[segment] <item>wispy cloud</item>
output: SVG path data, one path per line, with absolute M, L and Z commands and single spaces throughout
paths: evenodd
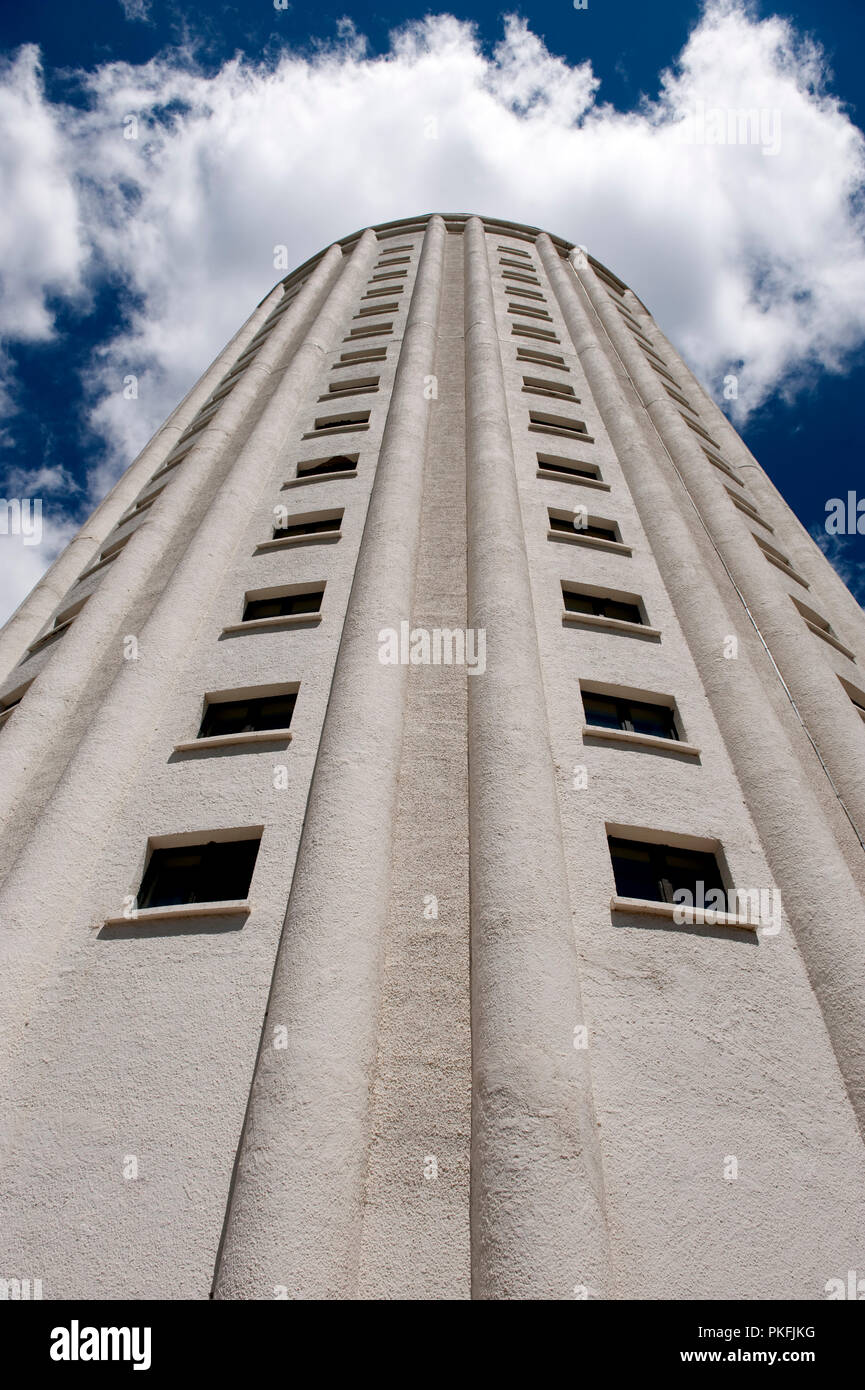
M 100 346 L 87 374 L 91 431 L 109 444 L 109 461 L 89 481 L 94 497 L 103 492 L 275 279 L 273 247 L 285 244 L 292 265 L 356 227 L 429 210 L 475 210 L 547 227 L 587 246 L 633 285 L 702 377 L 718 386 L 731 369 L 737 374 L 739 419 L 776 391 L 794 392 L 821 370 L 838 370 L 865 336 L 865 243 L 861 202 L 865 176 L 862 135 L 826 87 L 824 57 L 779 17 L 758 20 L 740 4 L 713 0 L 661 82 L 660 98 L 626 114 L 607 106 L 589 62 L 573 65 L 552 54 L 522 20 L 507 18 L 502 40 L 491 54 L 483 50 L 472 27 L 444 14 L 407 25 L 393 36 L 389 54 L 371 57 L 363 37 L 348 23 L 332 45 L 258 65 L 237 57 L 212 74 L 201 71 L 192 52 L 174 51 L 140 66 L 110 62 L 79 78 L 88 101 L 73 108 L 49 101 L 41 88 L 36 51 L 27 48 L 4 70 L 0 112 L 10 133 L 0 150 L 0 170 L 16 192 L 0 213 L 0 249 L 11 271 L 0 294 L 0 312 L 10 337 L 45 341 L 54 331 L 52 297 L 76 299 L 107 277 L 127 288 L 132 308 L 122 331 Z M 759 144 L 683 139 L 697 111 L 778 113 L 778 150 L 768 157 Z M 128 373 L 138 377 L 138 399 L 124 399 L 121 386 Z

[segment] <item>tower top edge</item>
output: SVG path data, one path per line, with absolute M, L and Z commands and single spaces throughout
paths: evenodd
M 289 289 L 301 277 L 309 273 L 332 245 L 338 247 L 344 255 L 350 252 L 367 230 L 373 232 L 380 241 L 392 236 L 424 231 L 433 217 L 440 217 L 450 232 L 459 232 L 474 217 L 478 217 L 487 232 L 516 236 L 533 243 L 540 235 L 546 235 L 561 254 L 566 257 L 578 244 L 540 227 L 483 214 L 460 212 L 428 212 L 364 227 L 332 242 L 309 258 L 272 287 L 259 303 L 263 303 L 279 284 Z M 589 255 L 590 262 L 619 283 L 624 290 L 630 288 L 617 274 L 593 255 Z

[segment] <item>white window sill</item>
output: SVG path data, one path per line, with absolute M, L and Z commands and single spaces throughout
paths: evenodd
M 248 916 L 252 909 L 247 900 L 226 900 L 217 902 L 170 905 L 156 908 L 138 909 L 128 916 L 123 915 L 107 919 L 104 925 L 108 927 L 133 925 L 138 924 L 145 925 L 153 921 L 175 920 L 209 917 Z
M 549 434 L 568 439 L 578 443 L 591 444 L 595 442 L 594 437 L 575 430 L 570 430 L 548 425 L 530 423 L 528 427 L 530 432 Z
M 292 732 L 286 728 L 248 731 L 231 734 L 217 735 L 180 742 L 174 748 L 174 752 L 182 752 L 247 744 L 278 742 L 289 742 L 292 738 Z
M 35 654 L 44 647 L 50 645 L 50 640 L 58 636 L 69 628 L 74 620 L 74 618 L 70 618 L 52 629 L 37 639 L 27 650 L 27 656 Z
M 274 538 L 258 543 L 256 547 L 256 552 L 264 552 L 292 547 L 305 544 L 323 542 L 327 543 L 340 539 L 341 533 L 338 529 L 333 531 L 309 533 L 301 535 Z
M 370 427 L 369 423 L 359 423 L 325 428 L 304 433 L 301 437 L 305 440 L 326 438 L 337 435 L 353 432 L 369 431 Z
M 661 640 L 661 631 L 655 628 L 644 625 L 623 620 L 617 620 L 598 615 L 574 613 L 564 610 L 562 616 L 562 622 L 569 625 L 590 626 L 608 630 L 625 632 L 631 635 L 646 637 L 656 640 Z
M 646 734 L 635 731 L 605 728 L 586 724 L 581 731 L 584 739 L 589 736 L 598 740 L 626 743 L 671 751 L 699 758 L 701 752 L 700 747 L 674 739 Z
M 809 590 L 810 584 L 803 578 L 790 566 L 783 561 L 769 553 L 761 546 L 760 547 L 766 560 L 803 587 Z
M 852 661 L 857 661 L 854 653 L 844 646 L 836 636 L 827 632 L 816 624 L 805 618 L 804 620 L 811 631 Z
M 359 475 L 355 468 L 354 470 L 338 470 L 333 472 L 300 474 L 295 478 L 288 480 L 282 484 L 281 490 L 292 488 L 304 484 L 319 482 L 332 481 L 343 478 L 355 478 Z
M 623 543 L 581 534 L 579 528 L 575 527 L 573 534 L 552 529 L 548 529 L 548 540 L 581 545 L 608 551 L 630 557 L 633 552 L 631 547 Z
M 546 469 L 539 467 L 536 474 L 537 477 L 558 482 L 573 483 L 588 487 L 611 492 L 611 485 L 597 478 L 565 473 Z
M 223 635 L 241 633 L 278 628 L 292 628 L 316 625 L 321 621 L 321 616 L 318 612 L 308 614 L 284 615 L 243 622 L 227 626 L 223 630 Z
M 613 912 L 655 916 L 666 919 L 679 926 L 703 925 L 710 926 L 728 926 L 756 933 L 761 923 L 744 915 L 728 913 L 707 908 L 703 909 L 670 903 L 621 897 L 615 894 L 611 897 L 610 906 Z

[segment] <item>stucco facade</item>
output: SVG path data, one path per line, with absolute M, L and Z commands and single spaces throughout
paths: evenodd
M 824 1298 L 827 1281 L 865 1267 L 865 614 L 632 290 L 577 246 L 541 231 L 488 218 L 434 215 L 364 230 L 327 249 L 276 286 L 139 456 L 0 634 L 0 1163 L 0 1279 L 41 1279 L 45 1298 Z M 146 886 L 162 851 L 240 840 L 259 842 L 248 892 L 148 906 Z M 668 896 L 622 892 L 622 840 L 661 864 L 695 853 L 716 865 L 729 905 L 708 921 Z M 208 736 L 202 719 L 216 707 L 296 696 L 290 725 Z M 644 732 L 626 714 L 636 707 L 663 732 Z

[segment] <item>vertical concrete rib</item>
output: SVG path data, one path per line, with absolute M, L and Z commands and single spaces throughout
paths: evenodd
M 167 489 L 98 585 L 50 660 L 51 680 L 37 681 L 16 717 L 15 740 L 0 740 L 0 828 L 14 835 L 16 812 L 45 763 L 52 759 L 59 775 L 69 755 L 68 723 L 93 673 L 112 661 L 121 667 L 119 633 L 129 613 L 135 613 L 153 585 L 153 574 L 171 546 L 183 545 L 186 552 L 179 569 L 191 580 L 189 557 L 196 547 L 191 539 L 204 521 L 204 529 L 213 528 L 213 514 L 208 510 L 215 486 L 214 473 L 224 468 L 228 452 L 242 438 L 261 393 L 278 373 L 287 354 L 295 347 L 303 324 L 342 269 L 342 255 L 338 247 L 332 247 L 250 366 L 184 461 L 170 474 Z M 318 354 L 300 347 L 276 390 L 281 402 L 275 416 L 286 425 L 285 393 L 304 381 L 303 370 L 318 363 Z M 252 430 L 251 441 L 273 430 L 274 415 L 265 412 Z M 245 443 L 228 474 L 228 489 L 241 472 L 240 460 L 250 457 Z M 271 455 L 263 455 L 254 466 L 256 479 L 271 463 Z M 184 620 L 193 624 L 201 604 L 197 595 Z M 224 534 L 220 543 L 224 547 L 236 535 L 236 521 Z
M 737 513 L 733 513 L 717 471 L 707 462 L 702 445 L 668 395 L 590 267 L 577 272 L 659 435 L 667 449 L 721 557 L 747 601 L 751 611 L 839 791 L 861 839 L 865 836 L 865 752 L 860 735 L 859 718 L 828 663 L 822 660 L 802 661 L 802 647 L 806 633 L 803 620 Z M 795 581 L 790 580 L 787 589 L 797 589 Z M 801 600 L 807 601 L 807 590 L 802 589 Z M 815 760 L 814 774 L 821 776 Z
M 347 313 L 366 280 L 375 250 L 375 237 L 371 231 L 360 241 L 203 519 L 183 559 L 138 636 L 139 659 L 132 663 L 116 658 L 121 669 L 66 769 L 52 799 L 0 891 L 0 977 L 8 982 L 0 1012 L 0 1056 L 7 1060 L 34 991 L 62 941 L 72 906 L 80 899 L 112 819 L 124 801 L 129 775 L 153 731 L 154 717 L 169 697 L 174 674 L 202 617 L 212 573 L 229 568 L 238 542 L 237 518 L 248 515 L 273 473 L 274 460 L 287 439 L 300 404 L 324 358 L 339 340 Z M 38 900 L 52 930 L 30 931 L 30 903 Z
M 472 1185 L 472 1276 L 474 1298 L 566 1299 L 578 1284 L 600 1297 L 611 1293 L 603 1186 L 587 1052 L 573 1048 L 574 1028 L 583 1022 L 578 967 L 554 774 L 484 230 L 479 218 L 471 218 L 465 231 L 466 331 L 468 592 L 468 626 L 486 630 L 487 672 L 469 677 L 469 779 L 473 1080 Z
M 600 341 L 597 319 L 591 315 L 591 297 L 545 235 L 538 238 L 539 249 L 571 337 L 650 542 L 655 559 L 696 664 L 757 829 L 810 978 L 860 1127 L 865 1131 L 865 922 L 860 894 L 811 787 L 807 769 L 792 748 L 750 656 L 752 638 L 732 586 L 724 593 L 715 570 L 693 534 L 693 516 L 684 513 L 681 490 L 669 486 L 669 462 L 655 433 L 639 419 Z M 724 660 L 725 636 L 740 633 L 739 659 Z
M 383 939 L 390 896 L 392 843 L 406 694 L 407 668 L 380 663 L 377 635 L 383 625 L 397 628 L 411 613 L 418 551 L 429 408 L 423 379 L 433 373 L 446 231 L 441 217 L 434 216 L 426 232 L 328 704 L 238 1159 L 214 1288 L 216 1298 L 272 1297 L 275 1286 L 284 1286 L 292 1298 L 347 1298 L 356 1293 L 369 1136 L 370 1093 L 375 1065 Z M 284 1027 L 286 1046 L 275 1049 L 273 1028 Z
M 281 283 L 264 300 L 195 384 L 97 507 L 4 626 L 0 635 L 0 680 L 5 680 L 67 592 L 131 504 L 150 476 L 169 453 L 209 396 L 282 297 Z

